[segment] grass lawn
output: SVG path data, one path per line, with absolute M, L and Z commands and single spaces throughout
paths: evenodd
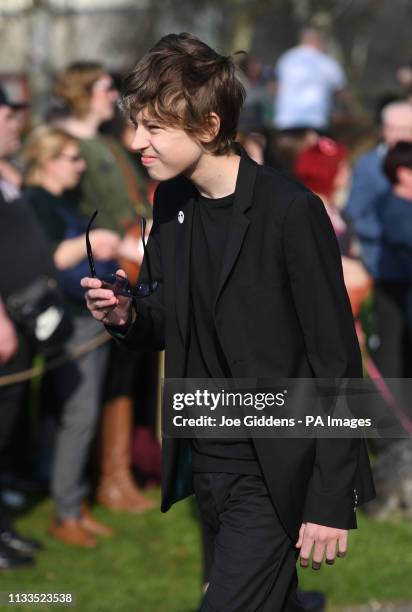
M 76 597 L 75 610 L 79 612 L 195 612 L 199 603 L 201 579 L 200 540 L 193 498 L 176 504 L 166 515 L 155 509 L 140 517 L 121 514 L 113 514 L 101 508 L 94 508 L 95 515 L 119 530 L 118 538 L 102 541 L 98 549 L 82 551 L 62 545 L 45 534 L 52 506 L 49 500 L 38 505 L 29 513 L 17 521 L 17 526 L 23 533 L 37 537 L 45 543 L 46 550 L 38 555 L 37 568 L 11 573 L 3 573 L 0 577 L 1 584 L 0 591 L 33 592 L 74 592 Z M 337 560 L 335 566 L 325 566 L 317 574 L 311 570 L 300 571 L 302 588 L 323 590 L 327 594 L 330 612 L 337 610 L 341 604 L 359 604 L 374 600 L 393 600 L 412 599 L 412 525 L 404 523 L 394 524 L 376 523 L 359 515 L 359 530 L 350 533 L 350 548 L 346 558 Z M 4 609 L 25 610 L 54 610 L 61 606 L 33 605 L 27 606 L 0 607 Z M 149 493 L 159 498 L 159 492 Z

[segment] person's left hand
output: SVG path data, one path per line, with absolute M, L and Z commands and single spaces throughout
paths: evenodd
M 319 571 L 326 552 L 326 563 L 331 565 L 335 562 L 336 553 L 338 557 L 344 557 L 347 549 L 348 535 L 348 530 L 329 527 L 308 522 L 302 524 L 299 533 L 299 538 L 295 546 L 300 549 L 300 566 L 304 568 L 308 567 L 313 545 L 314 547 L 312 561 L 312 568 Z M 338 552 L 335 550 L 338 546 Z

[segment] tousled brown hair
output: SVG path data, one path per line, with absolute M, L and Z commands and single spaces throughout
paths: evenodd
M 182 128 L 201 143 L 201 133 L 207 130 L 211 113 L 216 113 L 220 119 L 220 128 L 212 142 L 203 145 L 208 151 L 218 155 L 229 152 L 236 135 L 240 111 L 245 98 L 244 87 L 236 75 L 235 65 L 231 57 L 221 55 L 190 33 L 168 34 L 146 53 L 131 73 L 124 79 L 120 105 L 133 122 L 137 113 L 146 108 L 150 117 L 166 125 Z
M 84 117 L 89 111 L 92 88 L 95 82 L 106 73 L 101 64 L 97 62 L 87 61 L 79 61 L 71 64 L 58 76 L 55 88 L 55 93 L 57 97 L 63 99 L 72 114 L 79 118 Z

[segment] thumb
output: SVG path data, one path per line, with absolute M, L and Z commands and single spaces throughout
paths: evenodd
M 116 271 L 116 273 L 119 277 L 120 276 L 124 278 L 127 278 L 127 274 L 126 273 L 123 269 L 120 269 Z
M 305 528 L 306 527 L 306 523 L 302 523 L 301 528 L 300 526 L 299 536 L 298 540 L 295 545 L 296 548 L 300 548 L 302 546 Z

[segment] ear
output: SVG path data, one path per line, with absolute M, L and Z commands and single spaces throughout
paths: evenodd
M 220 116 L 213 112 L 208 114 L 206 118 L 205 117 L 204 127 L 200 136 L 200 140 L 204 143 L 209 143 L 213 141 L 219 133 L 221 123 Z

